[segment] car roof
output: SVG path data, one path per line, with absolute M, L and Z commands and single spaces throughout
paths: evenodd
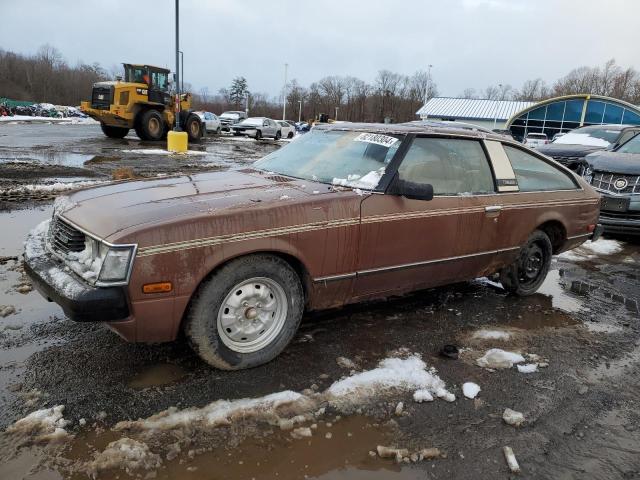
M 456 135 L 471 137 L 492 139 L 500 141 L 505 141 L 505 135 L 467 128 L 461 128 L 440 123 L 441 122 L 427 122 L 395 124 L 371 123 L 353 123 L 345 122 L 343 123 L 321 124 L 316 124 L 314 129 L 332 131 L 352 131 L 369 132 L 385 134 L 428 134 L 428 133 Z

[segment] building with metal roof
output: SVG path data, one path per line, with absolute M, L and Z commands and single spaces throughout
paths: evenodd
M 500 100 L 478 99 L 443 97 L 433 97 L 416 113 L 423 120 L 459 121 L 473 124 L 490 129 L 505 129 L 505 123 L 515 114 L 536 104 L 535 102 Z

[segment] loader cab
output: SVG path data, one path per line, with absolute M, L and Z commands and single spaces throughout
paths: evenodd
M 125 73 L 124 78 L 126 82 L 136 83 L 140 83 L 148 85 L 148 98 L 149 102 L 158 103 L 165 105 L 169 104 L 171 99 L 169 92 L 169 70 L 163 68 L 146 65 L 123 64 Z

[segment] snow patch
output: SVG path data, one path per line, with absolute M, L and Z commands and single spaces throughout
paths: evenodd
M 385 171 L 384 167 L 370 172 L 363 176 L 352 174 L 347 175 L 347 178 L 333 178 L 332 183 L 334 185 L 350 187 L 360 189 L 372 190 L 376 188 Z
M 45 252 L 45 242 L 49 229 L 51 220 L 47 219 L 36 226 L 29 232 L 25 241 L 25 256 L 28 258 L 36 258 L 42 256 Z
M 495 348 L 489 350 L 481 357 L 476 360 L 477 365 L 484 368 L 501 369 L 511 368 L 515 364 L 524 362 L 525 358 L 521 354 L 500 349 Z
M 480 386 L 475 383 L 471 382 L 465 382 L 462 387 L 463 393 L 466 398 L 473 399 L 476 397 L 481 390 Z
M 537 372 L 538 370 L 538 364 L 536 363 L 529 363 L 531 364 L 517 365 L 517 370 L 521 373 L 525 373 L 525 374 Z
M 185 152 L 174 152 L 162 149 L 124 149 L 120 152 L 127 153 L 149 155 L 176 155 L 199 156 L 203 156 L 207 155 L 207 152 L 189 150 Z
M 563 253 L 558 256 L 558 258 L 569 261 L 582 261 L 592 259 L 601 256 L 611 255 L 621 252 L 623 249 L 623 243 L 615 240 L 607 239 L 599 239 L 594 242 L 590 240 L 586 242 L 574 249 Z
M 509 340 L 511 337 L 511 333 L 503 330 L 480 329 L 475 332 L 471 337 L 475 339 L 492 340 Z
M 67 191 L 77 189 L 104 184 L 108 182 L 102 181 L 73 181 L 71 182 L 57 182 L 50 184 L 29 184 L 14 188 L 2 190 L 0 190 L 0 193 L 11 194 L 29 192 L 47 192 L 51 193 Z
M 58 405 L 53 407 L 39 410 L 33 412 L 8 427 L 6 431 L 7 433 L 19 435 L 33 438 L 35 442 L 47 442 L 65 439 L 69 435 L 65 428 L 70 422 L 63 418 L 64 405 Z
M 433 396 L 432 395 L 429 391 L 430 390 L 423 389 L 419 389 L 414 392 L 413 397 L 414 401 L 418 403 L 426 402 L 430 402 L 434 400 Z
M 95 455 L 94 460 L 87 465 L 87 470 L 90 475 L 95 478 L 100 471 L 118 468 L 123 469 L 129 474 L 133 470 L 143 469 L 147 470 L 159 468 L 161 463 L 161 459 L 159 455 L 151 452 L 147 444 L 125 437 L 108 444 L 105 450 Z

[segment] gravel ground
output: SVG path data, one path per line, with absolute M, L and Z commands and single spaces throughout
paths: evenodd
M 243 372 L 223 372 L 209 369 L 190 350 L 184 340 L 162 345 L 126 344 L 102 325 L 72 323 L 54 306 L 26 289 L 20 261 L 21 240 L 28 229 L 50 214 L 50 201 L 26 196 L 5 201 L 0 217 L 0 229 L 8 234 L 0 245 L 0 305 L 12 305 L 17 312 L 0 319 L 0 425 L 3 429 L 36 409 L 65 404 L 64 416 L 75 438 L 43 447 L 7 434 L 0 436 L 0 478 L 87 478 L 87 470 L 77 470 L 122 434 L 110 430 L 117 422 L 147 417 L 170 407 L 202 407 L 215 400 L 255 397 L 285 390 L 323 390 L 343 376 L 370 369 L 394 352 L 416 352 L 434 369 L 457 400 L 414 403 L 409 392 L 381 393 L 349 415 L 332 408 L 303 425 L 318 424 L 309 439 L 297 440 L 264 422 L 239 421 L 205 434 L 194 429 L 144 439 L 152 451 L 161 455 L 162 467 L 149 469 L 159 478 L 276 478 L 317 478 L 330 479 L 423 478 L 489 479 L 510 477 L 502 447 L 511 446 L 521 467 L 520 478 L 579 479 L 639 478 L 640 474 L 640 416 L 636 408 L 640 389 L 640 314 L 640 243 L 621 238 L 622 252 L 583 260 L 556 259 L 542 292 L 526 299 L 507 296 L 501 288 L 483 280 L 420 292 L 410 296 L 308 315 L 293 343 L 272 363 Z M 230 137 L 207 139 L 201 146 L 208 155 L 182 158 L 120 152 L 150 147 L 130 138 L 115 143 L 100 137 L 93 126 L 14 125 L 0 127 L 0 189 L 45 181 L 51 177 L 110 178 L 114 169 L 126 165 L 142 176 L 215 168 L 248 162 L 277 147 L 272 143 L 239 141 Z M 529 375 L 514 368 L 492 371 L 478 367 L 474 360 L 493 347 L 537 355 L 549 366 Z M 397 465 L 394 460 L 370 457 L 369 451 L 384 443 L 413 451 L 437 446 L 446 458 Z M 517 429 L 501 420 L 505 407 L 524 413 L 525 423 Z M 510 339 L 490 340 L 473 337 L 481 328 L 508 331 Z M 461 386 L 471 380 L 482 387 L 476 400 L 463 398 Z M 444 344 L 456 344 L 462 351 L 458 360 L 438 355 Z M 116 478 L 119 470 L 105 472 L 97 478 Z M 57 162 L 38 155 L 46 150 L 52 152 Z M 396 411 L 399 401 L 405 405 L 399 415 Z M 8 159 L 17 151 L 20 160 Z M 86 157 L 65 157 L 69 152 Z

